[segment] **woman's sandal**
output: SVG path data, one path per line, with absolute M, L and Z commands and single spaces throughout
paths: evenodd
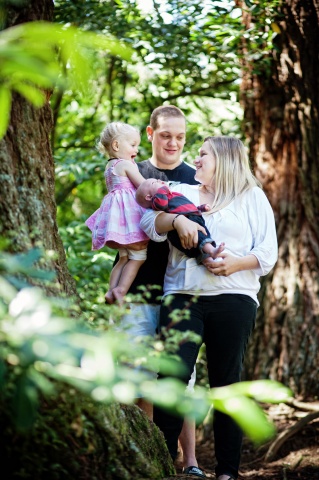
M 196 476 L 202 478 L 207 478 L 205 474 L 199 467 L 195 466 L 190 466 L 188 467 L 183 469 L 182 473 L 188 475 Z

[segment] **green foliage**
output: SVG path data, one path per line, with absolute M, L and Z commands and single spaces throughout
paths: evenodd
M 245 49 L 243 53 L 246 62 L 253 66 L 252 73 L 261 76 L 269 76 L 271 72 L 271 67 L 273 60 L 272 55 L 275 48 L 276 50 L 276 39 L 280 32 L 279 22 L 281 14 L 279 14 L 279 8 L 282 3 L 282 0 L 274 0 L 270 1 L 262 0 L 255 1 L 245 0 L 243 10 L 249 13 L 250 19 L 250 23 L 249 27 L 243 34 Z
M 115 329 L 105 332 L 88 328 L 88 324 L 80 319 L 73 320 L 67 316 L 68 306 L 65 304 L 64 315 L 55 315 L 53 306 L 56 300 L 46 298 L 41 290 L 35 287 L 22 288 L 19 292 L 2 275 L 0 285 L 0 389 L 2 393 L 1 402 L 11 403 L 11 415 L 17 429 L 23 431 L 28 429 L 35 423 L 41 397 L 56 396 L 55 382 L 69 384 L 77 390 L 91 397 L 93 401 L 107 404 L 118 402 L 129 404 L 137 397 L 142 396 L 164 409 L 202 421 L 209 409 L 209 405 L 230 415 L 237 421 L 252 440 L 258 442 L 263 440 L 273 433 L 273 427 L 266 419 L 263 412 L 249 397 L 255 398 L 259 401 L 283 401 L 290 395 L 290 391 L 281 385 L 266 381 L 238 384 L 211 390 L 198 387 L 194 393 L 185 392 L 185 385 L 177 380 L 167 379 L 157 381 L 149 376 L 149 371 L 164 370 L 167 375 L 178 375 L 178 366 L 181 362 L 174 362 L 157 349 L 157 356 L 149 355 L 150 349 L 141 344 L 136 344 L 132 352 L 130 341 L 124 333 Z M 137 361 L 144 357 L 148 371 L 131 367 L 142 363 Z M 25 260 L 21 256 L 23 273 L 26 264 L 31 265 L 30 257 Z M 15 257 L 8 265 L 18 265 Z
M 195 0 L 174 0 L 159 6 L 156 2 L 148 7 L 141 2 L 124 0 L 118 3 L 117 8 L 111 3 L 102 5 L 89 2 L 80 5 L 75 1 L 56 1 L 55 17 L 57 21 L 62 23 L 66 21 L 76 24 L 80 22 L 86 29 L 110 33 L 119 39 L 129 42 L 135 50 L 134 60 L 143 70 L 144 76 L 149 77 L 153 83 L 144 83 L 135 69 L 128 71 L 138 83 L 138 90 L 151 110 L 165 100 L 172 102 L 177 98 L 191 95 L 208 96 L 212 93 L 224 96 L 229 95 L 229 90 L 224 90 L 225 83 L 230 85 L 238 79 L 238 69 L 235 52 L 232 56 L 229 44 L 234 48 L 240 37 L 241 25 L 238 16 L 233 14 L 235 4 L 231 1 L 227 7 L 220 6 L 220 2 L 210 1 L 203 5 Z M 123 84 L 124 69 L 127 65 L 119 64 L 114 67 L 122 73 L 118 83 Z M 228 36 L 228 43 L 224 41 Z
M 264 415 L 255 401 L 266 403 L 277 403 L 284 402 L 289 394 L 289 390 L 280 383 L 268 380 L 262 380 L 251 382 L 242 382 L 225 387 L 222 387 L 216 390 L 212 389 L 208 395 L 214 408 L 232 417 L 255 444 L 264 442 L 266 438 L 270 438 L 275 434 L 274 426 L 268 420 L 265 414 Z M 250 413 L 243 416 L 243 411 Z
M 39 249 L 33 249 L 25 254 L 18 254 L 14 256 L 4 253 L 4 252 L 0 254 L 0 273 L 4 275 L 4 278 L 10 282 L 14 286 L 19 289 L 29 285 L 28 283 L 28 279 L 39 279 L 43 282 L 49 282 L 55 279 L 56 275 L 54 272 L 39 268 L 44 255 L 43 251 Z
M 73 27 L 60 26 L 45 22 L 33 22 L 16 26 L 5 30 L 0 33 L 0 60 L 1 64 L 0 81 L 0 99 L 1 103 L 0 126 L 0 139 L 4 135 L 7 129 L 11 104 L 11 91 L 17 92 L 38 108 L 46 102 L 46 91 L 51 90 L 55 87 L 63 88 L 67 86 L 87 94 L 89 81 L 92 77 L 94 52 L 98 50 L 111 54 L 121 55 L 128 59 L 131 55 L 129 47 L 125 47 L 119 42 L 108 36 L 100 35 L 90 32 L 83 32 Z
M 148 124 L 151 111 L 163 102 L 175 104 L 182 108 L 188 118 L 187 141 L 183 158 L 191 164 L 205 136 L 215 134 L 232 134 L 240 136 L 241 109 L 237 100 L 240 75 L 240 68 L 236 51 L 242 32 L 239 9 L 235 9 L 233 1 L 226 7 L 215 1 L 201 3 L 194 0 L 174 1 L 161 4 L 124 0 L 118 3 L 82 1 L 55 1 L 55 20 L 59 23 L 69 22 L 73 25 L 80 25 L 84 29 L 110 35 L 130 45 L 134 52 L 129 62 L 113 55 L 103 57 L 104 62 L 95 62 L 96 78 L 91 84 L 92 95 L 88 98 L 81 97 L 74 92 L 66 91 L 63 96 L 56 90 L 52 98 L 52 104 L 56 119 L 53 144 L 57 168 L 62 164 L 65 174 L 57 180 L 60 225 L 67 225 L 72 211 L 72 220 L 77 220 L 80 214 L 89 215 L 97 208 L 106 192 L 102 173 L 105 165 L 95 150 L 97 139 L 105 124 L 110 121 L 119 120 L 136 125 L 142 133 L 142 141 L 137 161 L 149 158 L 151 154 L 151 146 L 146 137 L 145 129 Z M 67 166 L 80 166 L 76 177 L 71 167 L 67 175 Z M 94 169 L 94 163 L 101 161 L 101 166 Z
M 107 329 L 109 324 L 109 318 L 112 317 L 115 321 L 121 313 L 121 309 L 106 306 L 104 297 L 107 287 L 116 251 L 106 248 L 102 251 L 91 251 L 91 232 L 85 224 L 83 218 L 81 223 L 73 221 L 66 227 L 60 227 L 60 234 L 63 242 L 67 257 L 68 267 L 76 283 L 80 299 L 80 308 L 86 321 L 92 326 L 98 328 Z

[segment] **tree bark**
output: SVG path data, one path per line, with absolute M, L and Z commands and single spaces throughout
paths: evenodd
M 263 280 L 260 295 L 260 306 L 254 335 L 246 358 L 245 371 L 247 378 L 260 378 L 271 377 L 291 387 L 294 393 L 310 398 L 318 395 L 318 384 L 319 270 L 319 227 L 318 222 L 319 200 L 319 95 L 319 57 L 318 53 L 319 23 L 319 0 L 289 0 L 282 2 L 276 15 L 272 19 L 274 28 L 280 29 L 269 56 L 253 63 L 248 42 L 243 40 L 243 78 L 241 90 L 241 99 L 244 110 L 244 121 L 245 133 L 249 143 L 250 158 L 257 176 L 261 181 L 275 214 L 279 247 L 279 259 L 273 271 Z M 266 30 L 267 26 L 243 8 L 243 19 L 246 30 L 253 26 Z M 267 62 L 271 58 L 270 68 Z
M 0 206 L 0 235 L 10 240 L 8 250 L 12 252 L 23 252 L 35 247 L 40 248 L 47 252 L 54 252 L 54 256 L 48 256 L 43 264 L 46 269 L 54 270 L 57 275 L 57 284 L 46 287 L 47 293 L 63 292 L 68 295 L 76 294 L 75 283 L 68 270 L 63 245 L 59 235 L 56 220 L 55 185 L 54 174 L 54 162 L 50 145 L 50 134 L 52 126 L 52 112 L 48 101 L 42 108 L 34 107 L 18 94 L 14 94 L 13 98 L 10 124 L 6 135 L 0 143 L 0 173 L 1 183 Z M 35 2 L 29 2 L 8 8 L 6 26 L 12 26 L 22 23 L 39 20 L 51 21 L 53 17 L 53 0 L 39 0 Z
M 120 480 L 145 479 L 160 480 L 174 474 L 174 467 L 162 433 L 136 405 L 128 406 L 116 404 L 106 405 L 95 403 L 88 397 L 64 385 L 56 385 L 57 394 L 43 400 L 39 409 L 39 415 L 32 429 L 25 431 L 17 431 L 10 416 L 10 405 L 0 402 L 0 447 L 2 455 L 2 468 L 5 473 L 3 478 L 10 479 L 22 478 L 26 480 L 44 479 L 49 480 L 59 479 L 64 480 Z

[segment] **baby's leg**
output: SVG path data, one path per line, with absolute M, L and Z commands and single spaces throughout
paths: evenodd
M 125 266 L 129 260 L 128 255 L 128 251 L 125 249 L 120 249 L 119 252 L 120 257 L 119 260 L 113 268 L 110 275 L 109 288 L 105 295 L 105 302 L 111 304 L 113 304 L 116 299 L 116 298 L 113 294 L 114 287 L 115 288 L 116 288 L 120 280 L 123 270 Z
M 140 267 L 145 261 L 147 253 L 147 249 L 137 251 L 133 250 L 128 250 L 129 254 L 129 259 L 122 271 L 118 284 L 112 291 L 113 296 L 118 302 L 121 306 L 123 304 L 124 298 L 133 282 L 137 274 Z

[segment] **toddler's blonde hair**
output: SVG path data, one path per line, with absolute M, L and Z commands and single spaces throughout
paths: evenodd
M 114 152 L 112 146 L 114 140 L 124 136 L 128 136 L 133 133 L 138 133 L 140 136 L 140 133 L 138 129 L 128 124 L 121 122 L 113 122 L 106 125 L 101 134 L 99 142 L 97 146 L 98 150 L 104 155 L 108 155 L 113 156 Z

